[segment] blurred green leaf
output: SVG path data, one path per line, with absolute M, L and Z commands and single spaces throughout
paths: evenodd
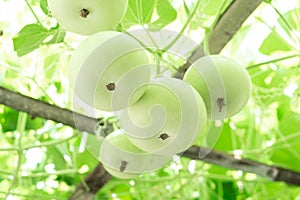
M 126 28 L 127 28 L 133 25 L 142 24 L 147 24 L 151 27 L 160 28 L 162 28 L 172 22 L 177 18 L 177 12 L 173 7 L 170 1 L 168 0 L 150 0 L 146 1 L 140 0 L 129 0 L 129 7 L 126 14 L 124 20 L 123 18 L 122 25 Z M 151 21 L 156 17 L 155 21 Z M 153 14 L 157 14 L 157 16 L 155 15 Z
M 211 165 L 207 171 L 211 174 L 216 175 L 227 175 L 227 172 L 231 170 L 220 166 L 212 165 Z
M 220 188 L 221 186 L 222 188 L 222 190 L 227 192 L 223 192 L 223 198 L 221 199 L 226 200 L 236 200 L 236 197 L 239 189 L 235 182 L 231 181 L 227 181 L 229 182 L 222 182 L 222 185 L 218 184 Z M 218 191 L 218 188 L 217 189 Z
M 1 116 L 0 120 L 3 132 L 5 132 L 12 131 L 16 129 L 16 125 L 18 116 L 18 112 L 14 110 L 7 107 L 6 108 L 5 106 L 4 111 L 1 115 Z
M 255 188 L 257 192 L 258 193 L 254 195 L 259 199 L 284 199 L 282 200 L 295 199 L 290 197 L 287 191 L 288 187 L 288 186 L 283 183 L 279 182 L 263 182 L 265 183 L 261 183 L 260 182 L 261 186 L 260 188 L 259 185 L 255 185 Z M 246 188 L 244 189 L 248 189 L 250 188 Z
M 290 112 L 286 112 L 283 117 L 280 121 L 279 123 L 279 127 L 281 131 L 285 136 L 295 133 L 300 132 L 300 113 L 291 112 L 290 110 Z
M 283 18 L 280 17 L 278 20 L 278 22 L 285 31 L 286 31 L 289 35 L 292 30 L 289 29 L 291 28 L 297 31 L 298 30 L 300 30 L 300 21 L 299 16 L 300 12 L 300 8 L 296 8 L 287 12 L 282 15 Z
M 157 174 L 158 174 L 159 177 L 167 177 L 171 175 L 164 170 L 159 170 Z
M 277 33 L 271 32 L 263 42 L 260 48 L 259 49 L 260 52 L 264 54 L 269 55 L 276 51 L 290 51 L 291 49 L 286 41 L 276 34 Z
M 277 51 L 288 51 L 292 50 L 291 47 L 287 41 L 277 33 L 275 27 L 272 31 L 266 38 L 259 49 L 260 52 L 269 55 Z M 298 15 L 299 17 L 300 9 L 296 8 L 283 14 L 280 13 L 280 16 L 278 20 L 277 20 L 280 25 L 280 26 L 289 36 L 291 38 L 295 37 L 292 32 L 297 32 L 297 30 L 300 30 L 300 24 L 299 26 L 300 21 Z
M 149 23 L 152 17 L 153 12 L 155 7 L 155 0 L 149 0 L 145 1 L 141 0 L 129 0 L 129 6 L 127 10 L 127 12 L 125 16 L 125 20 L 129 21 L 132 24 L 145 24 Z
M 203 14 L 204 14 L 208 15 L 213 16 L 217 13 L 220 12 L 218 11 L 222 8 L 222 4 L 227 0 L 216 0 L 212 1 L 203 1 L 205 2 L 204 5 Z
M 31 116 L 28 120 L 27 118 L 26 129 L 27 130 L 36 130 L 44 126 L 46 121 L 45 119 L 37 117 Z
M 212 125 L 210 131 L 207 136 L 207 140 L 206 140 L 209 147 L 211 147 L 217 150 L 224 151 L 228 151 L 233 150 L 232 138 L 232 134 L 231 129 L 228 123 L 223 123 L 225 124 L 221 127 L 220 128 L 216 126 Z M 213 127 L 215 128 L 212 128 Z
M 49 146 L 48 148 L 47 146 L 47 155 L 51 162 L 55 164 L 55 170 L 62 170 L 67 168 L 67 164 L 65 159 L 64 158 L 63 154 L 57 147 L 53 146 Z
M 17 111 L 8 107 L 4 107 L 4 112 L 1 114 L 0 121 L 2 128 L 3 132 L 13 131 L 16 129 L 19 111 Z M 28 118 L 26 122 L 26 130 L 31 130 L 31 129 L 35 130 L 44 126 L 45 120 L 46 119 L 32 117 L 34 118 Z
M 43 12 L 48 16 L 52 15 L 51 14 L 48 8 L 48 1 L 46 0 L 40 0 L 40 7 Z
M 112 198 L 108 196 L 108 194 L 107 196 L 105 192 L 103 192 L 100 190 L 96 195 L 94 199 L 95 200 L 109 200 Z
M 172 6 L 169 1 L 170 0 L 157 0 L 156 8 L 159 18 L 154 22 L 151 25 L 157 26 L 161 28 L 167 25 L 173 21 L 177 18 L 177 13 L 175 9 Z
M 272 150 L 272 155 L 271 160 L 276 163 L 280 165 L 291 169 L 298 170 L 298 163 L 300 160 L 300 113 L 296 113 L 291 111 L 286 111 L 279 122 L 279 128 L 282 134 L 280 138 L 281 142 L 277 144 L 275 142 L 275 147 L 273 151 Z
M 284 145 L 284 148 L 276 149 L 275 148 L 272 152 L 271 159 L 275 164 L 276 165 L 280 166 L 285 167 L 288 169 L 292 169 L 300 172 L 299 169 L 300 156 L 299 154 L 300 150 L 299 146 L 300 144 L 299 140 L 295 140 L 298 142 L 293 144 L 286 143 L 288 144 Z
M 64 30 L 60 29 L 57 27 L 53 28 L 48 31 L 51 32 L 51 37 L 52 37 L 50 41 L 43 43 L 46 45 L 54 44 L 58 43 L 63 42 L 66 35 L 66 32 Z
M 125 191 L 125 193 L 129 191 L 130 187 L 126 184 L 119 184 L 117 185 L 113 188 L 113 190 L 114 192 L 119 193 L 124 193 Z
M 187 5 L 185 0 L 183 1 L 184 5 L 184 9 L 187 15 L 190 15 L 190 11 L 188 5 Z
M 277 109 L 277 117 L 278 121 L 282 121 L 283 117 L 285 117 L 286 113 L 289 113 L 290 112 L 291 104 L 291 99 L 289 97 L 285 96 L 280 99 L 280 104 Z
M 78 169 L 82 167 L 83 165 L 87 165 L 91 171 L 99 162 L 99 160 L 98 159 L 100 146 L 99 142 L 95 136 L 88 134 L 87 137 L 86 142 L 85 140 L 83 144 L 83 140 L 79 139 L 74 143 L 76 151 L 79 151 L 79 152 L 76 153 L 76 166 Z M 83 149 L 81 151 L 81 148 L 85 148 Z

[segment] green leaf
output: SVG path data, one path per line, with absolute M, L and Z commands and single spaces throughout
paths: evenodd
M 12 109 L 7 107 L 5 107 L 3 113 L 1 113 L 0 123 L 1 123 L 2 128 L 3 132 L 14 131 L 16 128 L 16 122 L 18 118 L 18 111 Z
M 271 160 L 277 165 L 291 169 L 298 171 L 299 169 L 300 156 L 298 152 L 299 152 L 300 148 L 299 147 L 300 143 L 299 140 L 294 138 L 294 140 L 298 141 L 298 142 L 291 145 L 291 144 L 286 145 L 286 147 L 285 148 L 275 149 L 272 152 Z
M 290 51 L 291 49 L 288 44 L 284 41 L 284 39 L 277 35 L 279 34 L 272 32 L 269 35 L 263 42 L 259 49 L 260 52 L 264 54 L 269 55 L 276 51 Z
M 49 30 L 51 31 L 50 32 L 54 35 L 52 35 L 52 39 L 50 41 L 43 43 L 47 45 L 59 43 L 64 41 L 64 40 L 66 33 L 65 31 L 57 28 L 53 28 Z
M 51 14 L 48 8 L 48 4 L 47 0 L 40 0 L 40 7 L 43 12 L 48 16 L 51 16 Z
M 297 73 L 297 71 L 292 69 L 281 68 L 274 70 L 270 68 L 266 69 L 267 70 L 262 70 L 260 68 L 252 70 L 251 69 L 250 75 L 251 73 L 252 83 L 258 86 L 270 89 L 271 88 L 277 88 L 281 87 L 284 82 L 283 80 L 287 80 L 291 78 L 293 75 Z
M 155 6 L 155 0 L 146 0 L 148 1 L 140 0 L 129 0 L 129 4 L 124 20 L 125 26 L 137 24 L 145 24 L 150 23 L 153 13 Z
M 184 9 L 187 15 L 190 15 L 190 11 L 188 5 L 187 6 L 186 1 L 182 2 L 184 3 Z
M 230 169 L 215 165 L 210 165 L 210 166 L 207 170 L 207 172 L 211 173 L 209 174 L 220 175 L 226 175 L 228 171 L 232 170 Z
M 85 143 L 85 147 L 84 151 L 81 152 L 77 152 L 76 157 L 76 166 L 78 169 L 82 167 L 83 165 L 87 165 L 91 171 L 99 162 L 98 159 L 97 159 L 99 155 L 99 150 L 101 146 L 101 142 L 97 139 L 95 135 L 92 135 L 88 134 Z M 83 145 L 82 143 L 82 139 L 80 139 L 76 141 L 75 145 L 76 147 L 74 148 L 78 151 L 79 151 L 79 148 Z
M 51 35 L 47 29 L 42 26 L 38 24 L 29 24 L 25 26 L 21 29 L 21 30 L 13 39 L 14 46 L 14 50 L 16 51 L 18 56 L 22 56 L 27 54 L 38 48 L 46 38 L 50 35 Z
M 16 122 L 18 119 L 19 111 L 17 111 L 8 107 L 5 107 L 3 111 L 3 113 L 1 113 L 0 123 L 2 127 L 3 132 L 12 131 L 14 131 L 16 128 Z M 34 130 L 43 127 L 45 120 L 41 118 L 28 118 L 26 122 L 26 129 L 24 130 Z
M 170 0 L 158 0 L 156 6 L 157 13 L 159 17 L 156 21 L 151 24 L 157 26 L 158 26 L 161 28 L 165 26 L 174 21 L 177 17 L 177 13 L 175 9 L 172 6 L 169 1 Z
M 300 24 L 299 15 L 300 10 L 299 7 L 288 12 L 283 14 L 283 18 L 279 18 L 278 21 L 278 23 L 282 26 L 280 27 L 286 28 L 285 30 L 289 35 L 291 30 L 286 27 L 287 25 L 285 22 L 287 22 L 290 27 L 296 30 L 299 30 L 300 28 L 299 22 Z
M 229 151 L 233 149 L 232 140 L 232 134 L 231 129 L 228 123 L 226 123 L 222 126 L 224 127 L 217 127 L 213 125 L 212 125 L 209 133 L 207 136 L 207 142 L 208 146 L 213 148 L 217 150 L 224 151 Z
M 209 30 L 213 27 L 213 23 L 222 13 L 227 6 L 231 1 L 225 0 L 216 0 L 212 1 L 206 0 L 203 1 L 185 0 L 190 12 L 193 13 L 198 3 L 200 3 L 197 9 L 195 14 L 192 19 L 190 23 L 190 28 L 194 30 L 196 30 L 200 28 L 208 29 Z
M 293 111 L 289 111 L 283 114 L 283 116 L 279 122 L 279 128 L 283 136 L 283 137 L 280 138 L 282 142 L 275 143 L 273 148 L 271 160 L 277 164 L 281 166 L 296 170 L 299 170 L 299 166 L 298 164 L 300 160 L 300 153 L 299 155 L 300 149 L 299 131 L 300 129 L 300 113 L 292 112 Z
M 52 28 L 49 30 L 43 27 L 42 25 L 38 24 L 29 24 L 25 26 L 21 29 L 21 30 L 13 39 L 14 49 L 19 57 L 23 56 L 33 51 L 38 48 L 42 45 L 47 45 L 62 42 L 65 36 L 65 32 L 57 28 L 59 27 Z M 48 41 L 44 42 L 48 37 L 52 38 Z
M 281 119 L 279 123 L 279 127 L 282 133 L 287 136 L 288 135 L 299 132 L 300 130 L 300 113 L 290 112 L 289 113 L 285 113 L 285 114 L 282 119 Z
M 125 184 L 121 184 L 123 183 L 120 184 L 115 186 L 112 190 L 113 192 L 120 193 L 129 191 L 130 187 L 129 185 Z
M 155 4 L 155 0 L 141 1 L 143 0 L 129 0 L 129 5 L 127 13 L 126 12 L 125 18 L 135 23 L 143 23 L 141 24 L 149 23 L 151 19 L 154 9 Z
M 45 74 L 44 77 L 44 81 L 46 80 L 52 83 L 55 82 L 55 77 L 57 77 L 57 69 L 60 57 L 60 55 L 59 53 L 55 53 L 48 56 L 44 59 L 44 63 L 43 65 Z
M 100 191 L 96 194 L 95 199 L 96 200 L 110 200 L 111 199 L 110 196 L 101 190 L 98 190 Z
M 292 49 L 291 48 L 287 42 L 277 33 L 273 30 L 269 35 L 264 41 L 261 46 L 259 50 L 261 52 L 268 55 L 276 51 L 289 51 Z M 293 37 L 291 33 L 293 31 L 297 32 L 296 31 L 300 29 L 299 22 L 299 15 L 300 9 L 296 8 L 280 16 L 281 17 L 277 20 L 280 25 L 280 27 L 284 29 L 287 34 L 291 37 Z M 295 30 L 290 30 L 293 29 Z
M 297 199 L 295 198 L 291 198 L 287 192 L 288 185 L 282 182 L 267 182 L 267 181 L 263 183 L 262 187 L 258 187 L 255 189 L 257 193 L 258 196 L 259 194 L 259 198 L 256 199 L 280 199 L 284 200 L 291 199 Z M 251 188 L 247 188 L 248 191 Z M 251 191 L 248 192 L 251 193 Z
M 164 169 L 162 169 L 158 171 L 157 174 L 159 177 L 166 177 L 170 176 L 169 172 L 168 174 Z
M 32 118 L 29 118 L 27 121 L 26 126 L 26 130 L 35 130 L 43 127 L 45 122 L 45 119 L 36 117 Z
M 273 1 L 271 0 L 266 0 L 263 2 L 270 3 Z
M 217 185 L 217 186 L 222 187 L 223 190 L 227 192 L 223 192 L 223 198 L 221 199 L 228 200 L 236 200 L 237 195 L 238 191 L 238 188 L 235 182 L 231 181 L 226 181 L 228 182 L 222 182 L 222 185 L 218 184 Z M 217 189 L 218 191 L 218 188 Z
M 277 117 L 278 121 L 280 121 L 285 117 L 286 113 L 290 112 L 291 100 L 289 97 L 285 96 L 285 97 L 281 99 L 280 104 L 277 109 Z
M 206 1 L 206 4 L 202 6 L 204 6 L 203 13 L 204 14 L 212 16 L 216 15 L 222 7 L 222 5 L 224 2 L 224 0 L 216 0 L 212 1 Z
M 58 170 L 62 170 L 67 168 L 66 164 L 67 164 L 64 158 L 62 153 L 57 147 L 53 146 L 49 146 L 47 149 L 47 154 L 48 158 L 52 161 L 51 162 L 55 164 L 55 169 Z

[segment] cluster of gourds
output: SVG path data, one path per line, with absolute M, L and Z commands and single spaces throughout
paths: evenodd
M 121 129 L 109 134 L 101 144 L 99 158 L 108 172 L 119 178 L 133 178 L 143 173 L 163 167 L 173 156 L 186 150 L 194 143 L 205 130 L 208 120 L 221 120 L 232 116 L 240 111 L 245 105 L 250 97 L 251 81 L 247 72 L 241 65 L 229 58 L 219 55 L 211 55 L 200 58 L 190 66 L 182 80 L 168 77 L 152 77 L 151 64 L 145 48 L 136 40 L 127 34 L 109 30 L 116 26 L 124 16 L 128 5 L 128 0 L 90 1 L 49 0 L 49 7 L 53 15 L 66 30 L 85 35 L 89 35 L 75 50 L 69 62 L 69 75 L 74 94 L 78 96 L 82 101 L 96 109 L 104 111 L 114 112 L 119 120 Z

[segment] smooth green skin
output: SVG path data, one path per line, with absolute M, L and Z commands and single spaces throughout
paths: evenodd
M 110 30 L 116 27 L 125 15 L 128 5 L 128 0 L 75 0 L 48 0 L 49 8 L 52 14 L 63 27 L 68 31 L 76 33 L 83 35 L 90 35 L 101 31 Z M 84 19 L 80 14 L 80 10 L 84 8 L 89 11 L 89 15 Z
M 228 118 L 236 114 L 245 106 L 248 101 L 250 97 L 251 91 L 251 80 L 249 75 L 246 69 L 242 66 L 233 60 L 227 57 L 219 55 L 209 55 L 211 56 L 206 56 L 199 59 L 194 63 L 190 67 L 185 74 L 183 79 L 193 86 L 199 93 L 202 96 L 207 108 L 208 116 L 211 120 L 221 120 L 225 118 Z M 216 69 L 216 73 L 212 73 L 210 72 L 208 76 L 202 76 L 200 72 L 203 70 L 207 70 L 212 69 Z M 217 100 L 218 96 L 220 98 L 224 98 L 224 103 L 225 105 L 221 107 L 221 112 Z M 214 84 L 207 85 L 206 82 L 213 80 Z M 212 92 L 215 98 L 211 97 Z M 218 84 L 221 83 L 222 85 Z
M 121 117 L 120 122 L 121 127 L 130 134 L 129 139 L 138 147 L 147 152 L 156 153 L 162 155 L 173 155 L 184 151 L 192 145 L 204 130 L 207 119 L 207 117 L 205 105 L 200 95 L 188 84 L 181 80 L 169 78 L 159 78 L 140 88 L 141 89 L 147 88 L 145 94 L 134 104 L 128 108 L 129 117 Z M 164 140 L 159 137 L 165 132 L 169 137 Z M 135 126 L 142 128 L 136 130 Z M 146 135 L 141 135 L 147 133 Z
M 162 168 L 165 164 L 172 160 L 172 156 L 163 156 L 155 154 L 148 153 L 140 149 L 133 144 L 129 138 L 128 134 L 122 130 L 117 130 L 110 134 L 109 134 L 101 144 L 99 156 L 99 159 L 102 163 L 105 169 L 111 174 L 116 177 L 124 179 L 133 178 L 137 177 L 143 173 L 148 172 Z M 119 167 L 122 166 L 122 160 L 127 162 L 126 168 L 122 172 Z
M 112 175 L 118 178 L 123 179 L 129 179 L 138 177 L 142 173 L 136 173 L 126 172 L 126 170 L 122 172 L 118 170 L 121 162 L 121 160 L 126 160 L 125 156 L 122 159 L 122 155 L 120 156 L 119 152 L 113 151 L 113 149 L 101 149 L 100 152 L 100 159 L 103 154 L 108 154 L 109 158 L 116 161 L 116 166 L 110 166 L 103 162 L 102 163 L 104 168 Z M 134 153 L 140 153 L 145 154 L 145 157 L 147 161 L 149 157 L 146 156 L 145 152 L 135 146 L 128 138 L 126 134 L 119 130 L 116 131 L 108 135 L 106 138 L 111 144 L 117 147 L 122 150 Z M 135 160 L 135 165 L 139 165 L 143 162 L 145 162 L 145 160 L 143 161 L 139 160 Z
M 126 134 L 120 130 L 117 130 L 107 136 L 106 139 L 112 143 L 110 144 L 112 144 L 123 150 L 134 153 L 145 153 L 144 151 L 140 149 L 131 142 Z
M 115 177 L 119 178 L 120 179 L 133 179 L 138 177 L 142 174 L 140 173 L 135 173 L 125 172 L 121 172 L 106 165 L 103 165 L 104 169 L 110 174 Z
M 136 88 L 150 80 L 151 73 L 151 69 L 146 51 L 141 46 L 138 42 L 126 34 L 112 31 L 104 31 L 92 35 L 80 43 L 74 52 L 69 62 L 69 78 L 71 86 L 78 97 L 88 105 L 103 111 L 114 111 L 126 108 L 129 102 L 129 96 Z M 109 91 L 106 86 L 109 83 L 116 83 L 117 87 L 116 91 Z M 142 90 L 139 94 L 135 94 L 135 98 L 130 102 L 133 103 L 141 97 L 143 93 Z
M 103 32 L 97 33 L 92 35 L 88 37 L 80 43 L 73 53 L 70 60 L 68 65 L 69 73 L 69 78 L 71 86 L 74 86 L 78 74 L 84 62 L 91 53 L 100 45 L 104 42 L 113 37 L 118 36 L 120 33 L 113 31 L 105 31 Z

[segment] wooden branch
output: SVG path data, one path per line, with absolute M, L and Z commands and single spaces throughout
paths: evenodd
M 241 27 L 242 25 L 251 14 L 263 1 L 264 0 L 233 0 L 233 1 L 230 5 L 220 17 L 209 37 L 209 42 L 208 40 L 210 54 L 215 54 L 219 53 L 232 38 L 235 34 Z
M 226 45 L 233 37 L 236 33 L 241 27 L 244 22 L 251 14 L 264 0 L 233 0 L 231 4 L 227 8 L 219 18 L 213 29 L 209 36 L 208 40 L 209 54 L 218 54 Z M 186 63 L 178 68 L 178 71 L 174 75 L 175 79 L 176 78 L 182 79 L 186 71 L 190 66 L 194 62 L 198 59 L 206 55 L 206 54 L 201 46 L 194 51 L 188 59 Z
M 100 188 L 101 188 L 110 180 L 111 176 L 108 172 L 105 171 L 101 163 L 97 165 L 97 166 L 93 171 L 93 172 L 88 175 L 85 179 L 85 185 L 82 183 L 80 184 L 70 197 L 69 200 L 92 200 L 95 198 L 94 197 Z
M 17 110 L 22 111 L 35 116 L 40 117 L 70 126 L 76 129 L 88 132 L 94 135 L 95 126 L 100 126 L 97 119 L 85 116 L 72 111 L 49 104 L 40 100 L 37 100 L 13 91 L 0 87 L 0 104 L 5 105 Z M 259 162 L 241 158 L 238 158 L 232 155 L 216 151 L 212 149 L 194 146 L 185 151 L 182 155 L 189 158 L 221 166 L 228 168 L 241 170 L 245 172 L 249 172 L 254 173 L 260 176 L 268 178 L 275 181 L 282 181 L 291 184 L 300 185 L 300 173 L 287 169 L 275 166 L 266 165 Z M 86 180 L 89 187 L 88 193 L 93 193 L 98 186 L 102 186 L 104 182 L 110 178 L 99 163 L 99 166 L 94 170 L 94 174 L 89 176 Z M 84 121 L 77 124 L 77 118 L 75 122 L 74 116 L 79 118 Z M 110 123 L 107 126 L 107 131 L 113 130 Z M 95 183 L 89 179 L 98 180 L 99 182 Z M 81 189 L 85 187 L 81 187 Z
M 80 114 L 67 109 L 61 108 L 42 101 L 31 98 L 32 97 L 25 96 L 19 93 L 11 91 L 3 87 L 0 87 L 0 103 L 12 108 L 16 110 L 22 111 L 27 113 L 34 117 L 40 117 L 48 120 L 52 120 L 56 122 L 61 123 L 65 125 L 70 126 L 78 130 L 87 132 L 91 133 L 95 133 L 95 129 L 99 124 L 99 120 L 97 119 Z M 107 131 L 106 129 L 105 132 L 112 131 L 109 126 Z
M 259 176 L 267 178 L 274 181 L 280 181 L 284 182 L 288 184 L 296 185 L 300 186 L 300 173 L 293 170 L 289 170 L 281 167 L 268 165 L 255 161 L 248 159 L 242 158 L 232 155 L 214 150 L 207 148 L 197 146 L 193 146 L 183 153 L 183 156 L 196 160 L 199 160 L 227 168 L 238 170 L 245 172 L 254 173 Z

